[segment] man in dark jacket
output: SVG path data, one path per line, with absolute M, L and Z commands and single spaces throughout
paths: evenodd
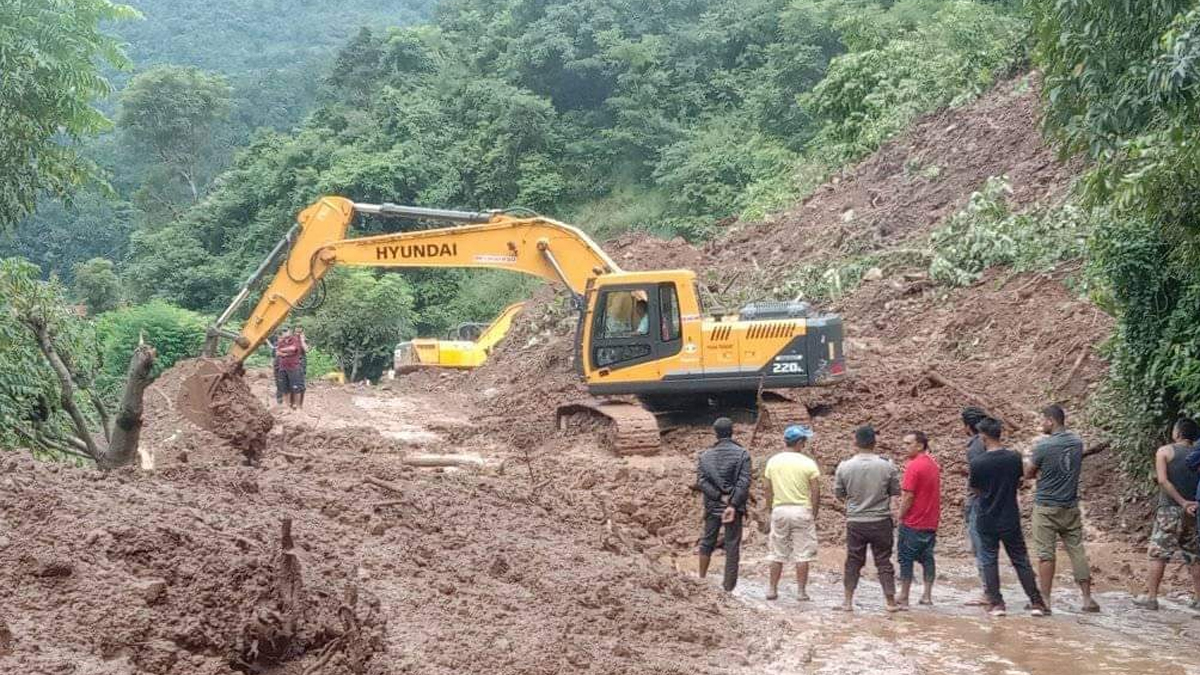
M 726 591 L 732 591 L 737 584 L 743 518 L 745 514 L 751 478 L 751 459 L 747 450 L 733 441 L 733 421 L 723 417 L 716 420 L 713 426 L 717 441 L 714 446 L 700 454 L 697 472 L 697 488 L 704 494 L 704 533 L 699 546 L 699 573 L 702 578 L 706 576 L 719 532 L 724 527 L 725 566 L 723 586 Z

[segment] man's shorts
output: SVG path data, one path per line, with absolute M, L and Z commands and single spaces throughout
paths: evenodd
M 1148 550 L 1149 555 L 1152 559 L 1170 561 L 1178 552 L 1186 564 L 1190 565 L 1200 563 L 1200 542 L 1197 531 L 1197 520 L 1187 514 L 1183 508 L 1177 505 L 1160 506 L 1157 509 Z
M 771 514 L 770 532 L 768 540 L 768 561 L 774 563 L 792 564 L 816 561 L 818 548 L 816 526 L 810 507 L 799 505 L 781 505 L 773 508 Z
M 284 388 L 285 392 L 299 393 L 305 391 L 305 372 L 300 368 L 283 370 Z

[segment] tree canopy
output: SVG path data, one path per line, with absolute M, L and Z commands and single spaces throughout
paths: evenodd
M 33 211 L 43 192 L 67 198 L 80 184 L 100 178 L 96 165 L 81 154 L 75 144 L 109 128 L 110 122 L 95 106 L 97 99 L 108 95 L 112 88 L 100 70 L 103 66 L 126 67 L 128 63 L 116 38 L 101 31 L 100 24 L 138 17 L 136 10 L 105 0 L 1 0 L 0 9 L 0 141 L 0 231 L 5 230 Z

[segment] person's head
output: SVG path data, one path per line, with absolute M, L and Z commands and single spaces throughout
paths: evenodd
M 1200 437 L 1200 428 L 1195 421 L 1189 418 L 1179 418 L 1175 424 L 1173 430 L 1173 438 L 1176 442 L 1194 444 Z
M 928 437 L 923 431 L 910 431 L 903 437 L 902 442 L 907 457 L 911 459 L 928 450 Z
M 856 447 L 862 450 L 870 451 L 874 449 L 876 444 L 876 433 L 874 429 L 871 425 L 863 425 L 856 430 L 855 435 L 855 441 Z
M 796 451 L 800 451 L 805 447 L 807 440 L 813 436 L 813 432 L 809 427 L 802 425 L 791 425 L 784 430 L 784 441 L 787 448 Z
M 987 417 L 976 425 L 979 433 L 983 438 L 986 444 L 992 445 L 1000 443 L 1002 436 L 1002 424 L 999 420 L 989 417 Z
M 973 436 L 979 433 L 978 426 L 980 422 L 988 417 L 987 413 L 981 408 L 974 406 L 963 407 L 961 414 L 961 418 L 965 432 L 969 435 Z
M 1042 417 L 1041 424 L 1042 432 L 1048 434 L 1053 433 L 1056 429 L 1060 429 L 1065 426 L 1065 412 L 1062 407 L 1056 404 L 1052 404 L 1045 407 L 1041 410 Z
M 713 430 L 718 440 L 732 439 L 734 426 L 732 420 L 726 417 L 720 417 L 713 423 Z

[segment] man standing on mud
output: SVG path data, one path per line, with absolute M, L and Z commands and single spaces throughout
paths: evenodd
M 1178 553 L 1189 568 L 1194 582 L 1192 608 L 1200 610 L 1200 536 L 1197 531 L 1197 473 L 1187 467 L 1187 458 L 1200 435 L 1200 429 L 1194 421 L 1185 418 L 1177 421 L 1173 430 L 1173 443 L 1159 448 L 1155 456 L 1156 476 L 1160 491 L 1148 552 L 1151 562 L 1146 595 L 1134 600 L 1134 605 L 1145 609 L 1158 610 L 1158 590 L 1167 565 Z
M 785 450 L 768 459 L 764 470 L 765 502 L 769 511 L 769 536 L 770 588 L 766 600 L 778 599 L 778 587 L 784 564 L 794 564 L 800 602 L 810 600 L 806 591 L 810 565 L 817 557 L 817 534 L 816 523 L 820 505 L 820 471 L 815 461 L 804 453 L 807 441 L 814 433 L 804 425 L 792 425 L 784 431 Z
M 885 598 L 887 612 L 899 611 L 895 599 L 894 570 L 891 557 L 894 546 L 894 526 L 891 510 L 891 498 L 900 495 L 899 475 L 893 463 L 875 454 L 876 436 L 874 429 L 868 424 L 855 431 L 856 454 L 838 465 L 835 476 L 835 493 L 838 499 L 845 502 L 847 555 L 844 570 L 844 602 L 840 609 L 853 612 L 853 598 L 869 548 L 876 567 Z
M 964 431 L 968 438 L 966 446 L 966 468 L 961 474 L 969 479 L 969 466 L 972 461 L 982 456 L 987 451 L 977 428 L 978 423 L 989 417 L 983 409 L 973 406 L 963 407 L 960 415 Z M 975 558 L 977 571 L 981 584 L 987 586 L 980 555 L 981 548 L 976 519 L 976 495 L 969 487 L 964 502 L 964 515 L 969 549 Z M 968 602 L 972 605 L 987 605 L 986 595 L 979 600 Z
M 899 601 L 900 607 L 908 607 L 910 590 L 914 575 L 914 563 L 921 562 L 924 588 L 920 605 L 932 605 L 932 589 L 936 576 L 934 551 L 940 516 L 940 468 L 928 451 L 928 438 L 923 432 L 915 431 L 904 435 L 903 444 L 908 459 L 901 482 L 902 497 L 899 512 L 900 522 L 897 547 L 901 587 Z
M 288 404 L 291 409 L 296 409 L 301 402 L 304 388 L 303 375 L 300 367 L 301 357 L 301 344 L 299 338 L 289 331 L 285 331 L 276 346 L 276 351 L 283 376 Z
M 997 618 L 1006 614 L 1006 606 L 1001 592 L 999 570 L 999 548 L 1002 543 L 1030 602 L 1031 612 L 1035 617 L 1049 614 L 1038 588 L 1035 574 L 1030 563 L 1022 530 L 1017 495 L 1024 473 L 1022 456 L 1004 447 L 1001 441 L 1002 427 L 998 420 L 988 418 L 978 423 L 977 427 L 984 440 L 986 452 L 970 464 L 970 486 L 977 494 L 977 526 L 981 544 L 980 555 L 984 567 L 985 589 L 989 603 L 988 612 Z
M 1037 479 L 1032 519 L 1032 534 L 1038 561 L 1039 589 L 1047 606 L 1052 607 L 1051 596 L 1056 564 L 1056 541 L 1061 538 L 1071 561 L 1073 574 L 1082 594 L 1082 612 L 1098 612 L 1100 608 L 1091 595 L 1090 568 L 1083 542 L 1083 524 L 1078 502 L 1078 486 L 1084 453 L 1083 442 L 1079 436 L 1065 427 L 1065 412 L 1059 405 L 1049 405 L 1042 410 L 1042 431 L 1047 435 L 1036 443 L 1026 465 L 1025 479 Z
M 702 579 L 706 576 L 720 529 L 724 530 L 725 562 L 723 588 L 731 592 L 737 584 L 743 519 L 748 499 L 751 476 L 751 459 L 747 450 L 733 441 L 733 421 L 722 416 L 714 422 L 713 429 L 717 439 L 716 444 L 699 455 L 697 471 L 697 486 L 704 496 L 704 532 L 699 548 L 699 574 Z

